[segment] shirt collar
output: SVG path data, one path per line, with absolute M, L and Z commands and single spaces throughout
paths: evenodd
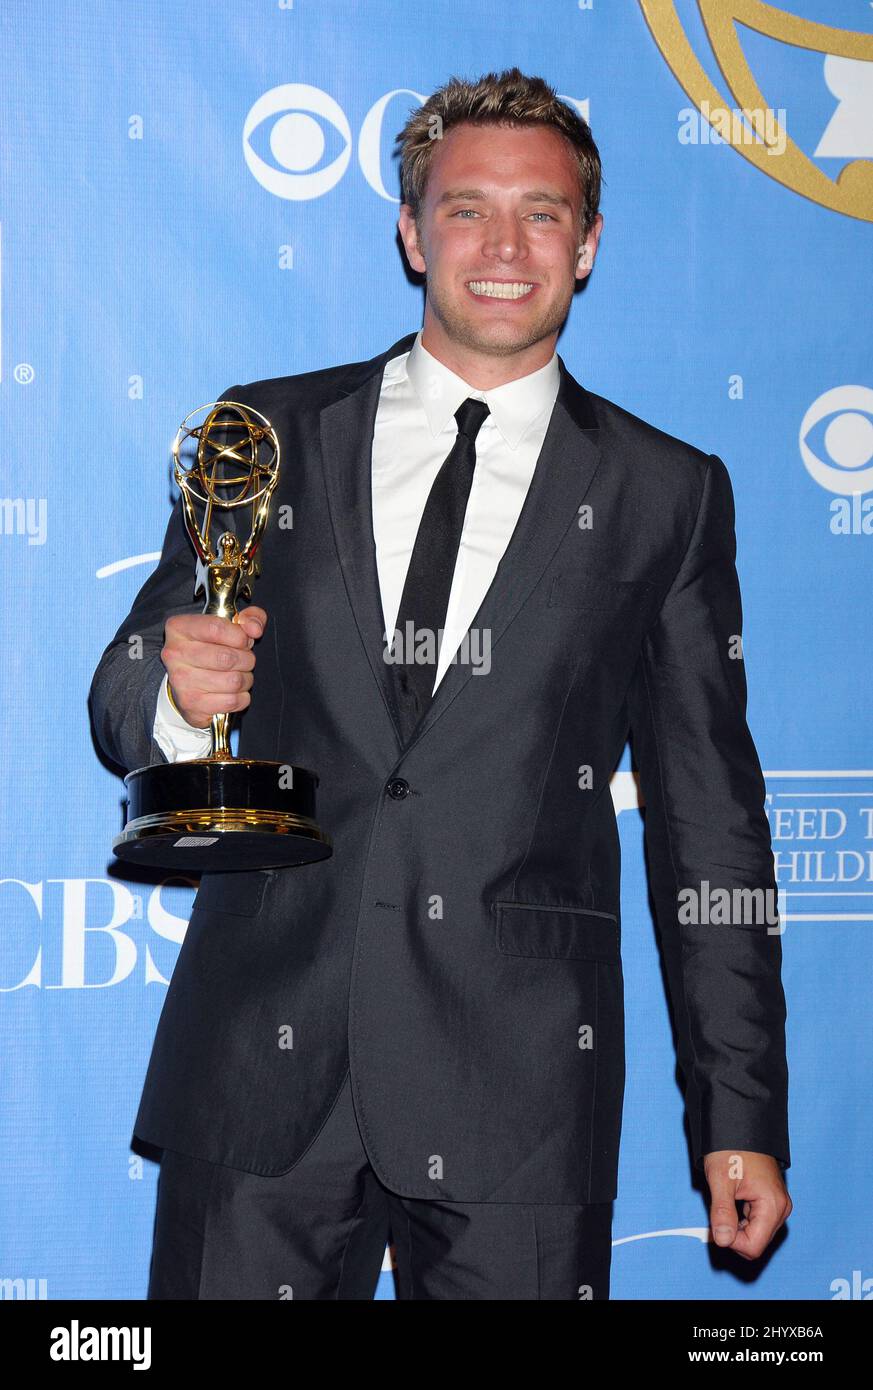
M 553 407 L 560 385 L 560 370 L 556 352 L 542 368 L 503 385 L 486 391 L 473 388 L 423 347 L 420 329 L 396 380 L 405 374 L 426 414 L 431 433 L 435 437 L 445 429 L 464 400 L 470 397 L 486 401 L 491 418 L 508 446 L 515 450 L 527 430 L 543 411 Z

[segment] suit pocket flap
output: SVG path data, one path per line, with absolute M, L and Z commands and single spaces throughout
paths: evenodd
M 492 905 L 497 914 L 496 941 L 498 950 L 505 955 L 561 959 L 572 958 L 618 964 L 620 960 L 620 933 L 618 920 L 615 915 L 590 909 L 557 907 L 497 901 Z
M 573 570 L 556 574 L 551 583 L 548 600 L 548 607 L 562 607 L 600 609 L 608 609 L 629 600 L 644 604 L 653 590 L 652 583 L 644 580 L 633 581 L 617 579 L 581 567 Z
M 194 904 L 195 909 L 246 917 L 255 916 L 260 910 L 266 885 L 273 875 L 266 871 L 245 871 L 241 872 L 217 872 L 204 874 Z

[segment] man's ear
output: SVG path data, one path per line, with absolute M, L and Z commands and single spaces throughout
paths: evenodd
M 575 273 L 577 279 L 586 278 L 592 270 L 598 247 L 603 224 L 603 216 L 598 213 L 595 217 L 590 231 L 584 242 L 579 245 L 578 249 Z
M 419 227 L 414 217 L 411 207 L 404 203 L 401 207 L 398 219 L 398 228 L 410 267 L 419 273 L 426 273 L 426 264 L 422 249 L 422 241 Z

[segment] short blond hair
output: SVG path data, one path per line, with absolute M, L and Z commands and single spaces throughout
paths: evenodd
M 437 141 L 452 127 L 460 124 L 526 126 L 540 125 L 552 127 L 569 142 L 578 168 L 581 197 L 580 230 L 583 240 L 590 231 L 599 207 L 602 177 L 600 156 L 588 123 L 541 78 L 526 76 L 515 66 L 499 74 L 489 73 L 472 82 L 453 77 L 412 113 L 397 138 L 400 145 L 402 199 L 410 208 L 418 223 Z

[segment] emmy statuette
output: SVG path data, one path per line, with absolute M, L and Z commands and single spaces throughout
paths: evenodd
M 231 714 L 216 714 L 211 721 L 212 751 L 208 758 L 148 766 L 129 773 L 125 780 L 129 813 L 124 831 L 114 840 L 114 853 L 121 859 L 145 866 L 198 872 L 265 869 L 310 863 L 332 853 L 331 841 L 315 820 L 316 773 L 300 766 L 234 757 L 229 744 Z M 251 599 L 253 581 L 259 572 L 257 553 L 279 474 L 279 440 L 269 421 L 249 405 L 220 400 L 187 415 L 173 443 L 174 473 L 181 495 L 184 523 L 199 562 L 195 594 L 205 590 L 205 613 L 235 621 L 238 598 Z M 212 544 L 213 512 L 233 511 L 251 507 L 250 530 L 244 544 L 235 532 L 223 529 Z

